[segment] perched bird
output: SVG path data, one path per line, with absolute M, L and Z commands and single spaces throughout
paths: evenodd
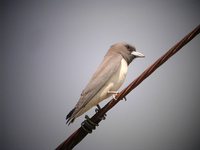
M 113 94 L 117 94 L 118 92 L 117 91 L 120 87 L 124 81 L 127 73 L 128 67 L 128 66 L 132 61 L 135 58 L 139 57 L 143 57 L 145 56 L 141 53 L 137 52 L 136 51 L 135 47 L 128 44 L 124 42 L 120 42 L 111 46 L 110 48 L 104 57 L 104 58 L 102 62 L 94 74 L 85 88 L 82 92 L 80 98 L 78 102 L 75 106 L 69 113 L 66 118 L 67 120 L 67 124 L 69 121 L 69 124 L 73 122 L 76 118 L 80 116 L 94 106 L 98 106 L 99 103 L 103 100 L 109 97 Z

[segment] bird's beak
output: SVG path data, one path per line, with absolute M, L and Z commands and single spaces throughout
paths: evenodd
M 136 51 L 135 52 L 134 50 L 131 54 L 137 57 L 144 57 L 146 56 L 141 53 Z

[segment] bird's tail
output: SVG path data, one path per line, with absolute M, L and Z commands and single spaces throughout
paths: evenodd
M 73 114 L 75 110 L 75 108 L 73 108 L 68 114 L 66 117 L 67 122 L 65 123 L 69 125 L 74 122 L 75 118 L 72 117 Z

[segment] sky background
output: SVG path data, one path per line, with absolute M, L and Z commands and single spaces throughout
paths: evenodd
M 1 4 L 1 58 L 0 68 L 1 85 L 0 132 L 1 150 L 36 150 L 49 150 L 54 149 L 77 129 L 84 119 L 84 115 L 79 118 L 71 126 L 66 126 L 65 121 L 66 114 L 72 109 L 78 100 L 81 92 L 103 58 L 110 46 L 116 42 L 123 41 L 130 43 L 146 56 L 144 59 L 136 59 L 129 67 L 127 78 L 121 89 L 125 87 L 165 52 L 200 23 L 200 1 L 194 0 L 169 0 L 165 1 L 153 0 L 58 0 L 23 0 L 3 0 Z M 112 110 L 108 112 L 106 120 L 101 122 L 99 127 L 73 149 L 78 150 L 86 150 L 91 149 L 100 150 L 105 149 L 114 150 L 118 149 L 129 150 L 195 150 L 200 149 L 199 139 L 200 135 L 200 88 L 200 65 L 200 34 L 180 51 L 149 77 L 127 96 L 127 101 L 121 101 Z M 92 116 L 94 112 L 94 108 L 85 114 Z M 108 100 L 101 103 L 102 107 Z

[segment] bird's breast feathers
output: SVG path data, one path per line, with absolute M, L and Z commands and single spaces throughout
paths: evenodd
M 108 91 L 117 91 L 123 83 L 125 79 L 128 70 L 128 66 L 126 61 L 124 60 L 126 59 L 122 59 L 121 62 L 120 66 L 117 70 L 110 78 L 101 89 L 100 91 L 96 93 L 96 94 L 85 106 L 84 108 L 83 106 L 75 116 L 76 117 L 80 116 L 82 114 L 88 110 L 92 107 L 96 105 L 105 99 L 112 95 L 113 94 L 109 94 Z
M 112 89 L 109 90 L 114 90 L 112 91 L 118 90 L 123 83 L 125 79 L 128 69 L 128 66 L 126 61 L 124 60 L 126 59 L 122 59 L 121 62 L 121 64 L 117 72 L 111 77 L 111 81 L 113 84 L 113 85 Z
M 106 83 L 104 86 L 98 93 L 93 100 L 98 99 L 97 103 L 98 103 L 103 100 L 107 98 L 113 94 L 108 94 L 108 91 L 117 91 L 123 83 L 125 79 L 128 69 L 128 67 L 127 63 L 123 58 L 121 61 L 120 67 L 118 69 Z
M 126 61 L 124 60 L 126 59 L 122 59 L 121 62 L 120 71 L 120 73 L 119 77 L 121 81 L 122 79 L 122 84 L 123 82 L 124 81 L 128 70 L 128 66 Z

